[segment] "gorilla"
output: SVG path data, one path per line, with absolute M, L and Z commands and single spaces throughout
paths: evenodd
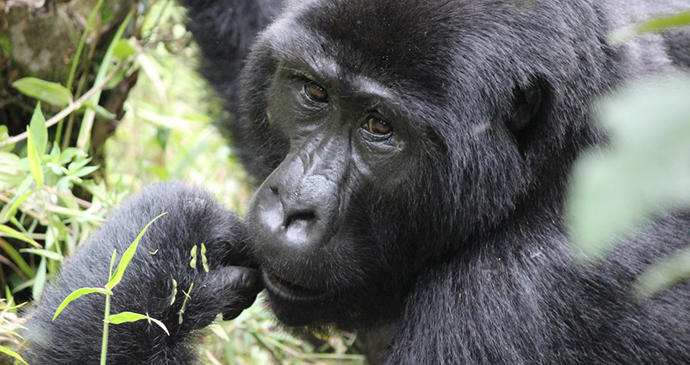
M 194 345 L 200 331 L 218 312 L 232 319 L 264 288 L 272 311 L 286 327 L 301 331 L 332 327 L 357 331 L 361 349 L 373 364 L 565 364 L 690 363 L 690 283 L 681 283 L 641 303 L 630 295 L 634 280 L 652 263 L 688 245 L 690 216 L 687 212 L 667 213 L 625 240 L 624 244 L 597 264 L 579 264 L 566 231 L 563 210 L 571 163 L 586 149 L 606 142 L 606 137 L 593 123 L 592 101 L 628 81 L 647 75 L 676 72 L 690 67 L 690 32 L 686 29 L 640 37 L 615 46 L 607 39 L 612 30 L 690 5 L 687 0 L 294 0 L 186 0 L 190 27 L 202 51 L 202 73 L 225 100 L 234 117 L 226 124 L 248 171 L 260 182 L 243 223 L 203 193 L 180 184 L 153 186 L 123 205 L 71 260 L 38 303 L 30 318 L 27 357 L 35 363 L 66 364 L 97 361 L 104 298 L 94 295 L 74 301 L 54 322 L 50 321 L 58 303 L 77 287 L 103 285 L 113 248 L 120 252 L 149 220 L 165 210 L 171 213 L 152 225 L 113 297 L 111 314 L 130 309 L 164 321 L 172 335 L 143 322 L 111 326 L 108 362 L 120 364 L 177 364 L 194 362 Z M 189 268 L 189 249 L 202 241 L 208 247 L 209 273 Z M 183 293 L 170 305 L 173 278 L 181 289 L 195 284 L 182 324 L 177 322 Z

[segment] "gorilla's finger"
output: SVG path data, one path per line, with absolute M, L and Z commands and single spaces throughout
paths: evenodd
M 210 285 L 218 285 L 222 296 L 221 300 L 227 300 L 228 304 L 222 312 L 224 321 L 236 318 L 242 311 L 252 305 L 256 298 L 258 293 L 263 289 L 263 285 L 258 270 L 250 268 L 237 266 L 226 266 L 212 273 L 211 281 Z
M 238 301 L 232 306 L 222 312 L 223 320 L 228 321 L 226 320 L 231 320 L 235 318 L 240 315 L 242 311 L 243 311 L 252 305 L 255 301 L 258 294 L 259 293 L 255 293 L 255 294 L 247 296 L 237 296 Z
M 255 269 L 241 266 L 226 266 L 216 271 L 215 276 L 222 280 L 226 290 L 235 290 L 244 293 L 257 293 L 263 289 L 263 285 L 259 271 Z

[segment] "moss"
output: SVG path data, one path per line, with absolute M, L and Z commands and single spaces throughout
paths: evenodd
M 3 56 L 8 55 L 10 55 L 12 49 L 10 40 L 8 36 L 6 35 L 0 35 L 0 52 Z

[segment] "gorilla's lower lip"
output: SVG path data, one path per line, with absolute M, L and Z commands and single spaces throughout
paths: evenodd
M 262 269 L 261 271 L 265 287 L 271 296 L 273 296 L 280 300 L 292 302 L 299 302 L 303 303 L 308 302 L 321 302 L 331 297 L 331 296 L 328 292 L 307 288 L 280 278 L 274 274 Z

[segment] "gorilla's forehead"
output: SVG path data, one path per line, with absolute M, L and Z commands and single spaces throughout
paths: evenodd
M 454 59 L 454 47 L 460 27 L 456 6 L 449 5 L 458 1 L 436 0 L 432 1 L 378 0 L 332 0 L 304 3 L 294 7 L 290 17 L 292 27 L 301 27 L 306 31 L 299 34 L 300 39 L 290 39 L 293 47 L 308 47 L 319 53 L 324 53 L 340 62 L 341 66 L 354 72 L 367 74 L 377 79 L 385 79 L 387 74 L 397 83 L 405 79 L 412 81 L 423 81 L 427 85 L 437 79 L 441 82 L 442 70 L 447 68 L 448 61 Z
M 407 90 L 423 89 L 426 95 L 443 97 L 443 90 L 449 88 L 449 82 L 462 82 L 463 77 L 477 83 L 485 78 L 475 75 L 487 73 L 497 76 L 497 72 L 511 66 L 508 59 L 521 56 L 506 54 L 505 49 L 522 49 L 509 42 L 518 42 L 525 37 L 521 33 L 522 26 L 506 27 L 507 22 L 514 24 L 526 20 L 527 8 L 520 8 L 512 0 L 326 0 L 297 3 L 292 6 L 280 23 L 284 24 L 283 39 L 285 43 L 279 49 L 295 49 L 295 54 L 324 54 L 338 61 L 341 66 L 351 72 L 365 75 L 397 89 L 409 82 Z

